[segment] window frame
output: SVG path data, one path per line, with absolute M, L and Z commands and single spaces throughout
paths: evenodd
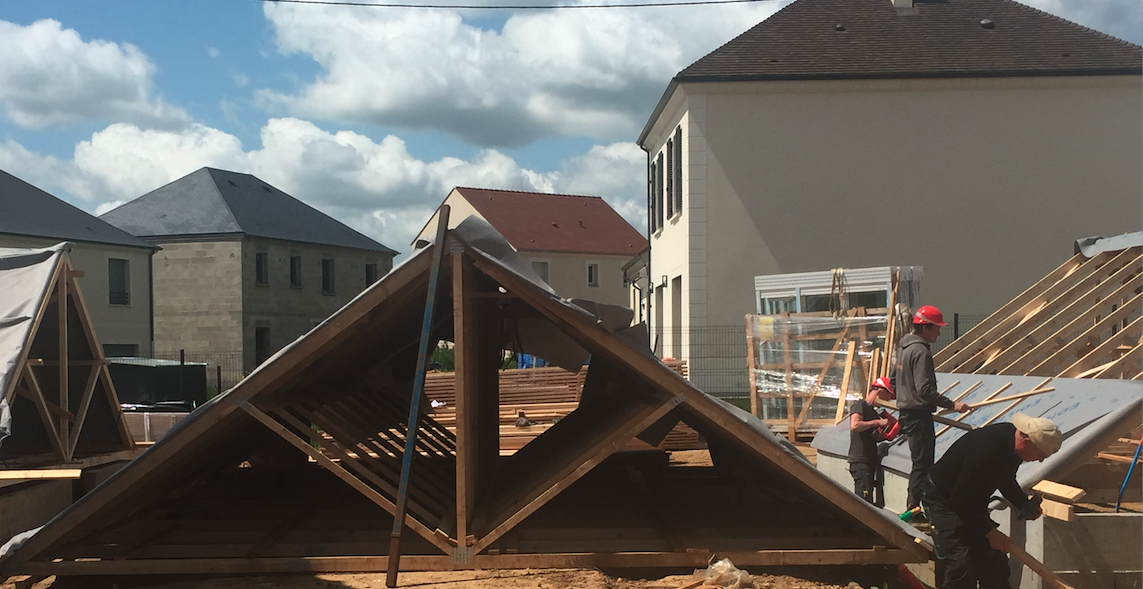
M 321 261 L 322 277 L 321 291 L 323 295 L 332 295 L 336 294 L 336 266 L 334 257 L 323 257 Z
M 269 286 L 269 256 L 268 252 L 263 251 L 255 253 L 255 284 L 259 286 Z
M 364 264 L 365 282 L 365 286 L 367 287 L 373 284 L 379 280 L 379 265 L 375 262 L 367 262 Z
M 529 266 L 536 275 L 546 284 L 550 285 L 551 267 L 551 261 L 548 259 L 529 259 Z M 544 272 L 542 276 L 536 269 L 536 264 L 542 264 L 544 268 Z
M 289 278 L 291 287 L 296 288 L 302 288 L 302 256 L 293 254 L 290 257 L 290 274 Z
M 586 261 L 587 286 L 594 288 L 600 286 L 600 280 L 599 271 L 600 265 L 598 261 Z
M 131 306 L 131 276 L 130 259 L 122 258 L 114 258 L 108 257 L 108 304 L 111 306 Z M 112 265 L 117 262 L 122 262 L 122 290 L 118 291 L 114 290 Z

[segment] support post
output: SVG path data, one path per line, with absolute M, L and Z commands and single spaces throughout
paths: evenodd
M 395 507 L 395 511 L 387 567 L 386 586 L 391 588 L 396 586 L 400 557 L 400 544 L 406 512 L 411 464 L 416 448 L 416 437 L 418 425 L 419 407 L 423 394 L 430 344 L 429 340 L 432 328 L 432 318 L 442 264 L 449 219 L 450 207 L 443 204 L 439 210 L 437 232 L 428 286 L 416 367 L 414 384 L 407 427 L 406 443 L 402 459 L 402 467 Z

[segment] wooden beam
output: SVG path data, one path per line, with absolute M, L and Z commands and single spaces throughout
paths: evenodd
M 0 470 L 0 481 L 46 480 L 51 479 L 79 479 L 82 474 L 82 469 L 34 469 L 30 470 Z
M 969 405 L 972 409 L 976 409 L 982 407 L 1012 401 L 1055 391 L 1055 387 L 1044 387 L 1025 392 L 1003 397 L 999 397 L 985 400 L 975 403 Z
M 990 394 L 983 401 L 987 401 L 997 397 L 1001 393 L 1006 390 L 1011 386 L 1011 383 L 1007 383 Z M 1032 390 L 1034 390 L 1042 388 L 1048 384 L 1053 378 L 1048 378 L 1043 381 Z M 948 431 L 949 427 L 947 426 L 936 432 L 936 436 L 938 437 Z M 960 415 L 955 421 L 961 421 L 969 415 L 971 414 L 971 411 Z
M 1050 517 L 1062 521 L 1073 521 L 1076 516 L 1072 505 L 1055 501 L 1046 498 L 1041 501 L 1041 506 L 1044 516 Z
M 1102 342 L 1059 373 L 1058 377 L 1065 378 L 1074 377 L 1085 370 L 1101 364 L 1101 360 L 1106 358 L 1121 344 L 1131 345 L 1137 342 L 1143 334 L 1143 316 L 1136 318 L 1122 330 Z
M 968 387 L 955 398 L 953 400 L 957 402 L 961 401 L 982 384 L 982 380 L 975 383 Z M 942 396 L 947 394 L 951 389 L 961 382 L 956 380 L 953 385 L 951 385 L 941 392 Z M 953 412 L 952 410 L 946 409 L 942 409 L 936 415 L 946 415 Z M 1011 383 L 1007 383 L 1001 387 L 1001 391 L 1006 389 L 1011 386 Z M 998 390 L 994 395 L 999 393 Z
M 806 400 L 797 418 L 796 426 L 802 425 L 809 413 L 813 400 L 820 391 L 822 382 L 823 382 L 828 372 L 832 367 L 841 344 L 845 339 L 848 334 L 850 326 L 848 321 L 846 321 L 842 331 L 835 341 L 819 374 L 810 392 L 811 394 Z M 844 393 L 839 397 L 844 398 Z
M 660 405 L 646 405 L 627 418 L 621 427 L 614 428 L 604 437 L 592 446 L 583 448 L 563 468 L 556 470 L 536 485 L 520 499 L 508 505 L 489 520 L 496 524 L 488 533 L 479 538 L 473 548 L 473 553 L 479 553 L 584 475 L 630 440 L 671 411 L 685 399 L 685 395 L 679 395 Z
M 456 426 L 456 515 L 456 537 L 459 544 L 466 547 L 476 507 L 480 475 L 478 458 L 480 442 L 478 427 L 480 380 L 479 327 L 477 303 L 475 296 L 478 292 L 475 270 L 470 259 L 466 259 L 461 246 L 457 251 L 450 251 L 451 257 L 454 335 Z
M 842 380 L 835 417 L 835 423 L 840 423 L 845 416 L 845 411 L 847 398 L 852 375 L 853 367 L 857 349 L 859 345 L 858 341 L 851 340 L 847 351 Z
M 1105 365 L 1096 373 L 1091 377 L 1095 379 L 1112 378 L 1119 379 L 1123 378 L 1125 373 L 1133 373 L 1138 370 L 1140 360 L 1143 355 L 1143 344 L 1135 346 L 1125 353 L 1118 359 Z
M 240 559 L 242 558 L 97 560 L 46 562 L 32 562 L 0 568 L 3 574 L 94 575 L 157 574 L 220 574 L 322 572 L 385 572 L 388 568 L 388 558 L 383 556 L 313 557 Z M 703 551 L 689 552 L 654 552 L 475 555 L 471 565 L 463 566 L 455 565 L 449 556 L 404 555 L 401 559 L 402 571 L 436 571 L 477 569 L 568 568 L 588 568 L 705 567 L 713 553 Z M 738 566 L 794 566 L 892 564 L 922 561 L 904 550 L 879 547 L 870 549 L 791 550 L 771 550 L 752 552 L 718 552 L 719 556 L 729 558 Z
M 935 422 L 967 431 L 975 429 L 973 426 L 951 419 L 937 415 L 933 415 L 932 418 Z M 878 400 L 875 403 L 876 406 L 886 408 L 895 411 L 901 411 L 894 402 Z
M 66 456 L 69 461 L 72 459 L 79 437 L 82 432 L 89 408 L 99 376 L 100 366 L 95 364 L 91 370 L 81 400 L 80 405 L 77 410 L 77 416 L 68 441 L 66 449 Z M 113 409 L 120 409 L 117 406 Z
M 66 271 L 69 266 L 65 257 L 61 262 L 64 269 L 57 277 L 58 306 L 58 372 L 58 406 L 66 411 L 69 409 L 69 389 L 68 342 L 68 281 L 66 277 Z M 70 439 L 69 420 L 61 416 L 58 420 L 57 428 L 63 448 L 65 461 L 70 459 L 65 440 Z
M 1113 305 L 1120 303 L 1124 306 L 1139 306 L 1139 295 L 1131 296 L 1139 286 L 1135 280 L 1127 280 L 1112 292 L 1096 300 L 1089 300 L 1087 296 L 1073 301 L 1069 307 L 1048 321 L 1031 331 L 1017 342 L 1006 349 L 994 360 L 990 362 L 991 366 L 983 366 L 982 370 L 996 370 L 1002 374 L 1020 374 L 1036 364 L 1056 346 L 1073 339 L 1076 334 L 1086 331 L 1103 315 L 1114 311 Z M 1108 285 L 1115 284 L 1109 280 Z
M 61 462 L 66 461 L 66 456 L 63 443 L 48 401 L 31 367 L 24 366 L 24 378 L 33 396 L 34 402 L 38 410 L 53 452 Z M 64 416 L 60 416 L 61 421 Z
M 750 396 L 750 410 L 752 415 L 761 416 L 757 386 L 756 363 L 755 347 L 757 344 L 755 335 L 756 331 L 754 328 L 759 320 L 757 315 L 745 314 L 744 320 L 747 344 L 747 353 L 748 389 Z

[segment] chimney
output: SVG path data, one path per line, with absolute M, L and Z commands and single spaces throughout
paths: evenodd
M 913 0 L 891 0 L 894 7 L 899 9 L 902 8 L 913 8 Z

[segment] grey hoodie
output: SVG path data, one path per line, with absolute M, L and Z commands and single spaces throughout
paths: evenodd
M 940 394 L 937 388 L 934 363 L 929 345 L 923 338 L 915 334 L 909 334 L 901 339 L 900 348 L 891 378 L 897 398 L 897 406 L 901 409 L 916 409 L 934 412 L 937 406 L 952 409 L 955 403 L 946 396 Z

